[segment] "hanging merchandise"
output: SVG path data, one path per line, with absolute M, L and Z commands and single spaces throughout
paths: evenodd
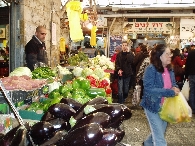
M 97 27 L 95 26 L 93 26 L 91 30 L 91 34 L 90 45 L 92 46 L 96 46 L 96 35 Z
M 103 47 L 106 48 L 107 48 L 107 39 L 108 38 L 104 37 L 103 42 L 104 43 Z
M 63 38 L 60 38 L 60 50 L 61 52 L 65 52 L 65 38 L 61 37 Z
M 81 21 L 87 21 L 88 19 L 88 14 L 87 13 L 84 13 L 80 14 L 80 17 Z
M 68 18 L 69 22 L 70 33 L 70 37 L 73 42 L 77 42 L 82 40 L 84 39 L 83 34 L 80 23 L 80 15 L 82 11 L 82 9 L 80 1 L 71 1 L 67 3 L 66 8 Z

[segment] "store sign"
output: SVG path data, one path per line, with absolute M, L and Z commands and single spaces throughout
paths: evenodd
M 148 33 L 158 33 L 169 34 L 173 34 L 174 32 L 173 27 L 173 23 L 171 22 L 125 22 L 123 26 L 124 32 L 125 33 L 135 33 L 139 34 Z
M 195 20 L 193 19 L 180 19 L 180 39 L 185 40 L 193 39 L 195 37 L 194 33 L 195 35 Z

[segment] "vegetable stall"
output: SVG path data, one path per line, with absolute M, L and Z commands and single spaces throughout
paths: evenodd
M 79 145 L 88 146 L 113 146 L 121 142 L 126 132 L 120 128 L 120 126 L 124 120 L 131 118 L 132 114 L 129 108 L 122 104 L 112 103 L 112 91 L 110 87 L 110 73 L 107 72 L 114 69 L 114 65 L 104 56 L 98 56 L 90 59 L 82 59 L 79 65 L 63 67 L 59 65 L 52 69 L 49 67 L 37 67 L 32 73 L 27 67 L 21 67 L 17 68 L 7 77 L 1 78 L 0 83 L 2 89 L 3 87 L 2 97 L 4 92 L 10 97 L 5 97 L 5 99 L 9 98 L 12 106 L 4 100 L 3 106 L 7 104 L 7 110 L 2 110 L 4 115 L 11 115 L 17 122 L 18 118 L 17 113 L 21 121 L 17 125 L 13 126 L 13 122 L 8 118 L 3 121 L 5 124 L 8 120 L 9 129 L 4 126 L 4 128 L 1 132 L 0 142 L 4 145 L 22 145 L 26 146 L 35 145 L 40 145 L 75 146 Z M 74 63 L 74 59 L 70 60 Z

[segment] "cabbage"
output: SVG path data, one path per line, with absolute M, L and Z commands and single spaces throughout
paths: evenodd
M 93 74 L 93 70 L 89 68 L 84 68 L 82 71 L 81 76 L 83 77 L 87 77 L 89 75 Z
M 105 75 L 105 73 L 103 69 L 99 68 L 95 68 L 95 71 L 94 69 L 93 74 L 97 75 L 99 78 L 100 79 L 102 79 Z
M 30 77 L 32 77 L 32 73 L 30 69 L 27 67 L 19 67 L 17 68 L 10 73 L 9 76 L 19 76 L 26 75 Z
M 83 68 L 79 67 L 75 67 L 72 72 L 73 72 L 73 75 L 77 77 L 80 77 L 82 72 Z

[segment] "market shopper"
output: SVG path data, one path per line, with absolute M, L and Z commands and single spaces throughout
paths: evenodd
M 128 97 L 129 89 L 129 84 L 132 74 L 133 74 L 131 66 L 133 61 L 134 56 L 132 52 L 131 52 L 129 47 L 127 41 L 123 41 L 122 44 L 122 51 L 118 53 L 117 58 L 116 56 L 115 67 L 115 71 L 117 72 L 118 76 L 118 103 L 124 103 L 125 99 Z
M 189 51 L 187 59 L 186 58 L 185 71 L 186 76 L 189 81 L 189 85 L 190 89 L 189 94 L 189 104 L 192 110 L 192 113 L 195 114 L 195 65 L 194 67 L 195 61 L 195 49 L 193 48 Z
M 38 26 L 36 29 L 35 35 L 33 35 L 32 39 L 26 44 L 25 48 L 26 60 L 27 66 L 32 72 L 34 69 L 34 65 L 37 63 L 41 62 L 46 64 L 47 65 L 48 65 L 48 61 L 46 49 L 45 42 L 46 32 L 46 28 L 42 26 Z
M 140 104 L 143 107 L 150 126 L 151 133 L 148 137 L 144 142 L 144 146 L 167 146 L 167 144 L 165 138 L 165 133 L 167 126 L 167 122 L 161 119 L 158 113 L 162 104 L 163 104 L 164 98 L 165 97 L 174 97 L 174 96 L 179 94 L 180 91 L 176 84 L 174 73 L 172 68 L 171 67 L 171 58 L 172 54 L 170 49 L 165 45 L 161 44 L 159 44 L 152 50 L 151 54 L 150 63 L 151 63 L 146 69 L 144 75 L 143 82 L 144 88 L 142 100 Z

